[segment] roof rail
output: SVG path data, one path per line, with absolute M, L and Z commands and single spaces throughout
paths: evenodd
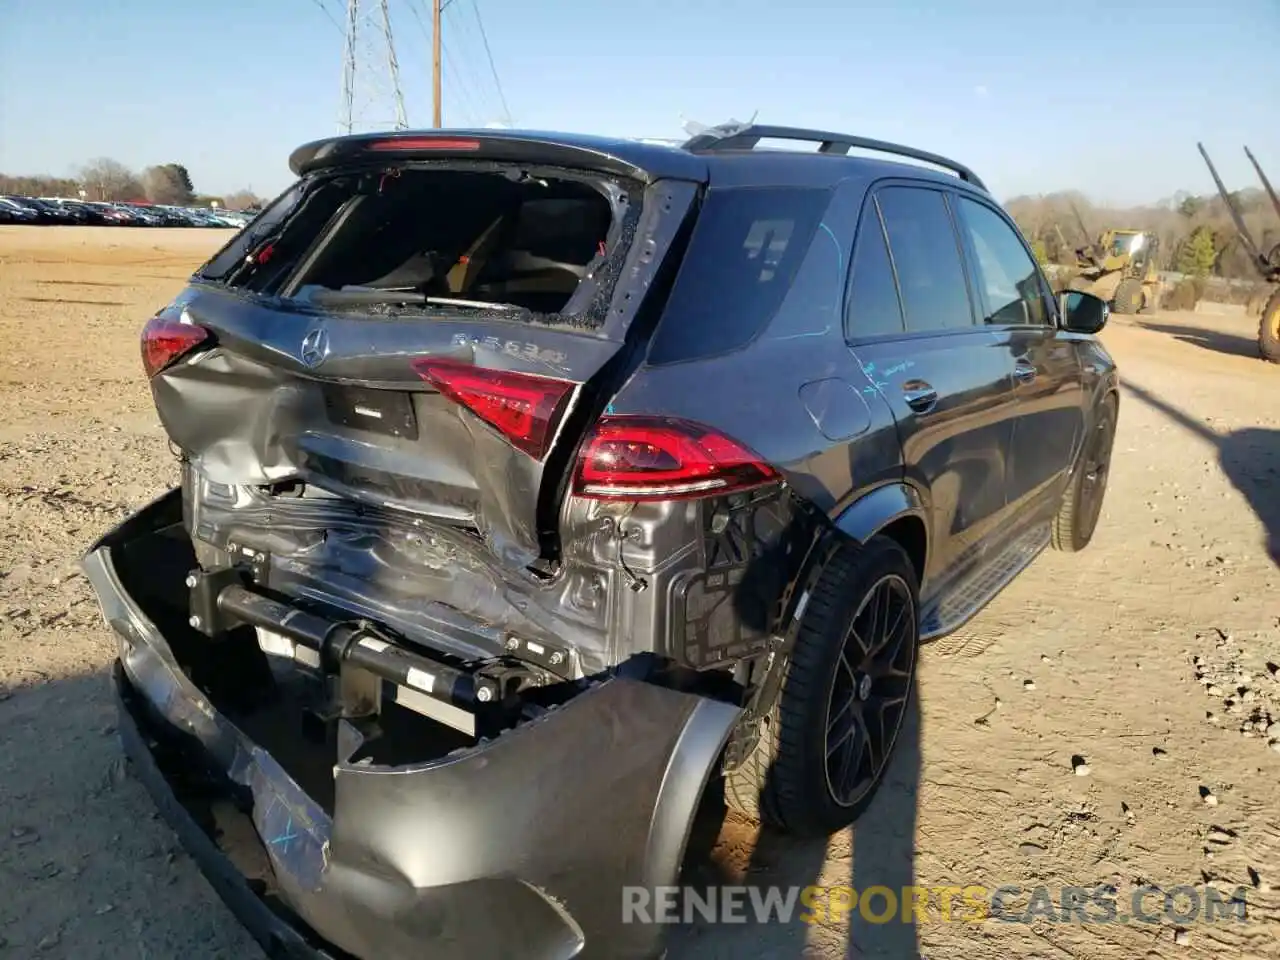
M 684 150 L 696 153 L 702 153 L 755 148 L 761 139 L 777 139 L 820 143 L 818 152 L 845 155 L 853 148 L 869 150 L 911 158 L 945 168 L 955 173 L 963 180 L 985 191 L 987 187 L 971 169 L 951 159 L 903 145 L 846 134 L 811 129 L 743 123 L 739 124 L 726 124 L 709 128 L 681 144 Z

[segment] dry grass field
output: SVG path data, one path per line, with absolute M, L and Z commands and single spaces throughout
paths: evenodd
M 930 646 L 922 658 L 919 705 L 889 784 L 855 832 L 818 845 L 785 843 L 734 821 L 723 825 L 710 856 L 693 862 L 691 876 L 764 884 L 1022 887 L 1008 898 L 1009 914 L 1020 915 L 1034 886 L 1044 885 L 1058 906 L 1063 886 L 1115 884 L 1119 911 L 1115 922 L 968 920 L 966 907 L 951 921 L 873 923 L 857 911 L 819 923 L 694 925 L 673 932 L 672 958 L 873 956 L 950 960 L 1280 957 L 1280 742 L 1280 670 L 1280 369 L 1255 359 L 1252 324 L 1225 316 L 1166 314 L 1114 320 L 1102 337 L 1120 364 L 1124 383 L 1114 467 L 1100 531 L 1089 550 L 1075 557 L 1046 553 L 963 632 Z M 22 957 L 254 958 L 260 955 L 179 848 L 120 759 L 106 674 L 115 649 L 76 561 L 89 542 L 177 479 L 142 376 L 136 336 L 145 317 L 179 290 L 190 270 L 226 238 L 222 231 L 0 227 L 0 890 L 0 955 Z M 1207 919 L 1181 898 L 1182 922 L 1164 915 L 1159 895 L 1145 901 L 1157 922 L 1124 921 L 1134 890 L 1148 884 L 1246 891 L 1247 919 Z M 1088 777 L 1072 772 L 1076 756 L 1088 763 Z

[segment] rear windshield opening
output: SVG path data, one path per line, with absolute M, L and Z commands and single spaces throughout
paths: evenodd
M 613 206 L 603 190 L 589 182 L 564 177 L 555 178 L 516 169 L 480 172 L 451 169 L 395 168 L 342 175 L 296 186 L 211 262 L 201 276 L 234 286 L 314 303 L 328 309 L 421 309 L 434 303 L 483 305 L 543 314 L 576 313 L 593 298 L 583 281 L 610 255 L 616 229 Z

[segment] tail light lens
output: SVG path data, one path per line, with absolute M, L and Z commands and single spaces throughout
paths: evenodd
M 501 433 L 513 446 L 539 461 L 546 454 L 575 383 L 550 377 L 486 369 L 452 359 L 423 358 L 411 362 L 416 373 L 442 394 L 463 406 Z
M 596 424 L 580 450 L 573 488 L 577 496 L 597 499 L 648 500 L 676 500 L 728 493 L 757 487 L 780 479 L 776 470 L 740 444 L 702 425 L 679 419 L 630 416 L 605 416 Z
M 202 326 L 153 317 L 144 327 L 141 338 L 142 361 L 147 377 L 151 378 L 210 339 L 211 332 Z

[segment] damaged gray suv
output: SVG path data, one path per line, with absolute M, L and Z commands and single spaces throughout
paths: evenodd
M 216 889 L 275 957 L 650 957 L 662 950 L 659 926 L 623 923 L 622 887 L 674 884 L 703 791 L 722 781 L 729 805 L 795 834 L 828 835 L 855 820 L 880 783 L 912 692 L 918 643 L 959 627 L 1049 545 L 1075 552 L 1090 542 L 1101 510 L 1118 410 L 1117 370 L 1095 335 L 1108 318 L 1105 303 L 1077 291 L 1055 296 L 1018 230 L 971 170 L 909 147 L 816 131 L 739 125 L 714 128 L 681 145 L 490 130 L 355 135 L 303 145 L 290 159 L 298 181 L 216 254 L 142 330 L 142 355 L 159 416 L 181 461 L 182 483 L 106 536 L 84 560 L 107 621 L 119 635 L 120 732 L 135 769 Z

